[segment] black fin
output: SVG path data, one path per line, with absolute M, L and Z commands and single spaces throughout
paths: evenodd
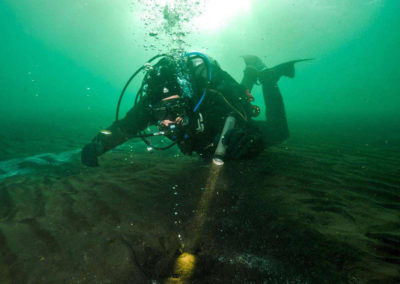
M 285 76 L 290 78 L 294 78 L 295 76 L 295 71 L 294 64 L 296 63 L 313 60 L 314 59 L 299 59 L 301 60 L 296 60 L 283 63 L 276 66 L 272 68 L 279 76 Z
M 283 63 L 271 68 L 262 70 L 259 75 L 259 80 L 262 84 L 267 83 L 274 83 L 278 82 L 281 77 L 283 76 L 291 78 L 295 78 L 295 70 L 294 66 L 296 63 L 308 61 L 312 60 L 314 59 L 301 59 L 299 60 L 295 60 Z

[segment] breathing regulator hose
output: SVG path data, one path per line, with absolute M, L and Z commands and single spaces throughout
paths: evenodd
M 127 89 L 131 83 L 134 78 L 144 69 L 147 67 L 147 64 L 144 64 L 135 72 L 133 74 L 128 80 L 125 85 L 119 97 L 119 98 L 116 111 L 116 121 L 120 120 L 119 119 L 119 112 L 121 103 L 124 95 Z M 158 58 L 168 56 L 165 54 L 161 54 L 155 56 L 150 59 L 149 59 L 147 63 L 151 63 L 153 61 Z

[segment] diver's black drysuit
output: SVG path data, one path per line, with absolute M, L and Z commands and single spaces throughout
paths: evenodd
M 241 85 L 237 82 L 226 72 L 222 70 L 216 61 L 208 59 L 212 74 L 211 81 L 207 82 L 207 66 L 201 58 L 188 59 L 191 85 L 193 96 L 188 105 L 188 110 L 186 114 L 187 126 L 178 134 L 166 135 L 172 140 L 176 142 L 181 151 L 185 154 L 191 154 L 195 152 L 205 158 L 211 157 L 215 151 L 227 116 L 231 115 L 235 116 L 237 122 L 234 129 L 226 133 L 224 142 L 227 146 L 227 158 L 236 159 L 253 157 L 262 152 L 265 147 L 280 143 L 289 137 L 289 133 L 282 96 L 278 87 L 277 83 L 281 76 L 294 77 L 294 65 L 297 61 L 288 62 L 269 69 L 256 56 L 244 56 L 246 67 Z M 123 119 L 114 122 L 107 130 L 100 133 L 88 144 L 82 150 L 82 162 L 89 166 L 97 166 L 97 157 L 130 139 L 149 126 L 157 124 L 157 119 L 152 114 L 151 107 L 155 101 L 149 95 L 145 95 L 127 114 Z M 253 86 L 257 81 L 261 82 L 266 109 L 266 121 L 255 121 L 251 119 L 254 110 L 250 102 L 252 98 L 250 92 Z M 173 88 L 166 83 L 155 88 L 157 93 Z M 207 92 L 203 100 L 194 112 L 195 105 L 206 88 Z

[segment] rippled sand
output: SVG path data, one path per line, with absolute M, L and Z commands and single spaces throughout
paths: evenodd
M 100 159 L 101 167 L 92 169 L 82 167 L 79 162 L 79 154 L 74 154 L 70 162 L 56 166 L 50 159 L 48 164 L 26 164 L 22 166 L 35 170 L 27 174 L 0 179 L 0 283 L 144 283 L 152 280 L 176 283 L 179 279 L 194 283 L 398 283 L 400 262 L 400 201 L 400 154 L 395 147 L 385 142 L 362 144 L 341 140 L 331 141 L 308 134 L 303 137 L 295 131 L 293 140 L 268 150 L 255 160 L 228 163 L 217 173 L 206 163 L 195 158 L 178 156 L 176 151 L 150 154 L 133 144 L 133 153 L 126 147 L 107 154 Z M 193 257 L 185 277 L 176 272 L 177 260 L 182 252 L 189 252 Z

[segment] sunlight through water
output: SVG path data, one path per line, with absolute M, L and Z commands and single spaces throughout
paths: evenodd
M 246 14 L 251 10 L 251 0 L 235 1 L 222 0 L 218 1 L 204 0 L 158 0 L 154 1 L 144 0 L 138 0 L 136 8 L 136 17 L 144 26 L 144 48 L 151 50 L 156 50 L 161 51 L 167 49 L 184 49 L 190 45 L 187 40 L 187 36 L 197 33 L 213 33 L 218 31 L 225 27 L 236 18 Z
M 249 12 L 251 8 L 251 0 L 233 1 L 228 0 L 224 0 L 214 1 L 209 0 L 205 2 L 205 9 L 202 15 L 195 19 L 194 18 L 194 23 L 200 30 L 211 31 L 211 32 L 216 31 L 226 26 L 229 22 L 238 17 Z

